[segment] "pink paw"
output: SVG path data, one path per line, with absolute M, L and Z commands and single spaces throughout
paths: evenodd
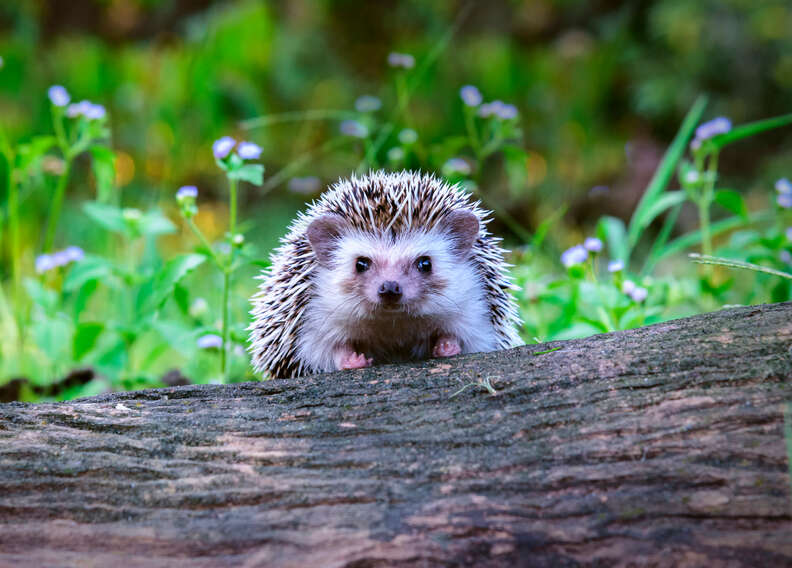
M 449 357 L 457 355 L 461 352 L 461 348 L 457 340 L 451 337 L 440 337 L 433 347 L 433 357 Z
M 350 352 L 341 359 L 339 366 L 339 369 L 343 370 L 350 369 L 357 369 L 371 366 L 373 362 L 373 358 L 366 358 L 365 353 L 358 354 L 354 352 Z

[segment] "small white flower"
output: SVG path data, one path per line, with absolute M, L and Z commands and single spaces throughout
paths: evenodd
M 442 168 L 445 175 L 449 176 L 456 174 L 469 175 L 472 170 L 470 164 L 465 160 L 461 158 L 451 158 L 446 161 Z
M 404 159 L 405 154 L 404 150 L 400 147 L 394 147 L 389 150 L 387 154 L 389 161 L 394 162 L 398 162 Z
M 223 344 L 223 338 L 216 334 L 208 334 L 201 337 L 197 340 L 197 347 L 201 349 L 221 348 Z
M 409 69 L 413 68 L 415 64 L 415 60 L 413 56 L 409 54 L 397 53 L 398 52 L 393 52 L 388 55 L 387 59 L 388 63 L 391 67 Z
M 197 297 L 192 303 L 189 308 L 188 312 L 190 316 L 197 319 L 207 313 L 209 308 L 208 302 L 202 297 Z
M 416 131 L 412 129 L 408 128 L 400 131 L 398 137 L 400 143 L 404 145 L 410 145 L 414 143 L 418 140 L 418 135 Z
M 691 185 L 696 184 L 700 180 L 700 176 L 698 172 L 694 170 L 690 170 L 685 174 L 684 179 L 687 184 Z
M 633 301 L 640 303 L 644 301 L 648 295 L 648 289 L 641 287 L 637 287 L 629 294 Z
M 348 136 L 362 139 L 367 137 L 369 133 L 365 125 L 355 120 L 346 120 L 341 122 L 339 128 L 341 133 Z
M 607 269 L 609 273 L 619 272 L 623 270 L 625 266 L 623 261 L 619 260 L 613 260 L 608 263 Z
M 603 243 L 600 239 L 593 237 L 589 237 L 584 240 L 583 247 L 590 252 L 597 253 L 601 251 L 603 247 Z
M 317 176 L 308 176 L 306 177 L 295 177 L 290 180 L 287 187 L 289 191 L 301 194 L 310 194 L 318 192 L 321 188 L 321 182 Z
M 381 101 L 378 97 L 370 95 L 362 95 L 356 99 L 354 104 L 355 108 L 358 112 L 365 113 L 374 112 L 380 109 L 382 105 Z
M 636 290 L 637 286 L 633 281 L 629 280 L 625 280 L 622 285 L 622 292 L 628 295 L 630 295 Z

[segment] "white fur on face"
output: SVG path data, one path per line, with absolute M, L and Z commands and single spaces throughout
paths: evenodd
M 451 238 L 441 231 L 415 232 L 392 239 L 389 235 L 374 235 L 353 231 L 344 234 L 339 240 L 327 265 L 318 267 L 313 280 L 313 293 L 309 319 L 301 328 L 305 331 L 299 339 L 298 355 L 318 371 L 333 370 L 333 351 L 341 345 L 348 345 L 374 359 L 374 363 L 425 358 L 431 354 L 431 343 L 440 335 L 449 335 L 458 338 L 463 353 L 493 350 L 497 340 L 489 316 L 480 277 L 466 255 L 455 252 Z M 398 282 L 402 290 L 402 296 L 398 306 L 383 306 L 378 295 L 379 287 L 386 281 Z M 418 272 L 415 263 L 419 257 L 429 257 L 432 267 L 429 273 Z M 371 260 L 370 268 L 361 274 L 356 271 L 356 262 L 361 256 Z

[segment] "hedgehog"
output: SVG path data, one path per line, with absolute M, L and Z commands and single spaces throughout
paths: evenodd
M 289 378 L 330 371 L 367 367 L 373 364 L 413 361 L 520 346 L 518 309 L 509 291 L 513 286 L 499 240 L 485 229 L 491 214 L 458 185 L 452 185 L 430 174 L 408 171 L 392 173 L 379 171 L 338 181 L 295 219 L 271 257 L 271 266 L 260 275 L 262 282 L 252 301 L 249 351 L 256 371 L 274 378 Z

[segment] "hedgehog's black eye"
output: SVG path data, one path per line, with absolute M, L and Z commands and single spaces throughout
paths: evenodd
M 431 272 L 432 266 L 430 258 L 426 256 L 422 256 L 417 259 L 416 263 L 416 267 L 419 272 L 427 273 Z
M 366 257 L 357 257 L 355 268 L 357 273 L 361 273 L 364 272 L 370 268 L 371 260 Z

